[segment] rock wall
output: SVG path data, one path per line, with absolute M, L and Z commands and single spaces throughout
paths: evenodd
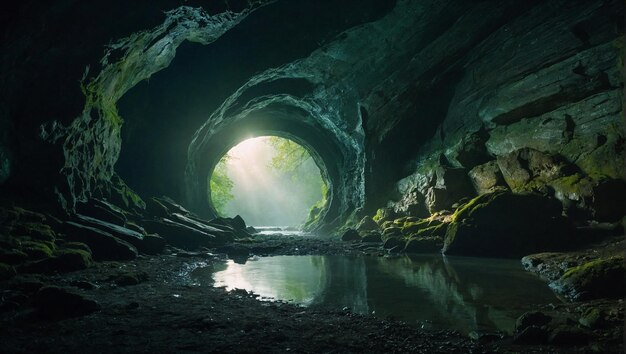
M 130 207 L 143 205 L 131 187 L 145 183 L 145 194 L 163 193 L 166 188 L 177 196 L 187 192 L 188 203 L 197 211 L 211 206 L 198 196 L 206 196 L 206 181 L 217 156 L 242 137 L 239 128 L 290 136 L 304 143 L 313 152 L 332 186 L 332 212 L 325 222 L 337 226 L 389 204 L 397 212 L 421 217 L 457 206 L 466 198 L 504 187 L 516 192 L 537 191 L 558 197 L 570 212 L 583 218 L 612 219 L 624 212 L 601 208 L 624 188 L 623 48 L 624 36 L 624 3 L 617 0 L 542 1 L 440 0 L 353 3 L 337 8 L 331 0 L 320 5 L 325 11 L 346 10 L 324 23 L 333 29 L 312 31 L 293 31 L 303 43 L 302 47 L 268 61 L 237 57 L 245 74 L 221 77 L 221 81 L 237 78 L 219 93 L 220 103 L 197 110 L 212 112 L 185 120 L 184 134 L 168 135 L 161 131 L 177 129 L 175 118 L 170 125 L 150 124 L 165 117 L 146 115 L 128 126 L 147 128 L 146 134 L 130 134 L 134 148 L 119 173 L 131 178 L 129 185 L 114 172 L 123 144 L 121 131 L 125 117 L 120 116 L 117 103 L 129 90 L 169 66 L 184 41 L 203 44 L 210 51 L 256 43 L 232 37 L 232 46 L 212 46 L 215 41 L 266 2 L 252 2 L 231 13 L 222 2 L 213 12 L 165 0 L 91 8 L 79 2 L 45 6 L 28 1 L 12 7 L 2 28 L 2 77 L 0 121 L 0 182 L 3 193 L 23 190 L 38 199 L 43 191 L 56 194 L 67 209 L 93 195 L 115 194 Z M 157 142 L 175 150 L 164 162 L 157 153 L 138 171 L 133 170 L 133 157 L 140 157 L 157 136 L 181 139 L 174 142 Z M 298 17 L 281 18 L 281 6 L 268 5 L 263 19 L 277 19 L 297 27 Z M 149 175 L 163 166 L 177 166 L 177 172 L 157 177 Z M 257 52 L 281 50 L 277 43 Z M 127 11 L 142 13 L 136 21 Z M 110 44 L 99 64 L 105 42 Z M 32 15 L 18 21 L 18 14 Z M 353 9 L 367 5 L 361 13 Z M 119 23 L 105 20 L 119 17 Z
M 624 170 L 623 65 L 623 19 L 624 3 L 616 1 L 594 2 L 590 1 L 564 2 L 539 2 L 525 12 L 504 23 L 466 51 L 449 70 L 457 70 L 453 94 L 446 103 L 441 122 L 428 142 L 420 146 L 413 163 L 413 173 L 396 184 L 400 197 L 390 205 L 400 212 L 407 212 L 417 204 L 429 207 L 431 212 L 452 208 L 453 203 L 500 186 L 517 192 L 538 191 L 555 195 L 566 205 L 585 210 L 586 217 L 601 216 L 598 203 L 612 203 L 617 210 L 612 214 L 623 215 L 623 205 L 616 199 L 600 202 L 599 186 L 610 184 L 615 194 L 623 192 Z M 474 190 L 465 188 L 462 176 L 470 177 L 475 186 Z M 456 25 L 464 26 L 460 20 Z

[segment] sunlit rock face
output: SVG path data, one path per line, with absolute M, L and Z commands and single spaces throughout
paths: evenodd
M 399 214 L 419 209 L 420 215 L 450 208 L 460 199 L 503 187 L 520 193 L 549 186 L 559 200 L 589 217 L 610 213 L 592 205 L 624 184 L 624 124 L 621 113 L 623 23 L 624 5 L 622 1 L 501 1 L 445 1 L 425 0 L 321 2 L 256 2 L 228 10 L 223 3 L 204 10 L 196 3 L 165 1 L 101 6 L 72 4 L 37 6 L 27 3 L 18 6 L 19 12 L 33 14 L 31 19 L 6 21 L 1 31 L 4 37 L 1 96 L 5 107 L 0 113 L 0 179 L 5 191 L 27 186 L 39 198 L 41 190 L 57 196 L 66 208 L 93 195 L 113 194 L 170 195 L 202 215 L 212 214 L 206 199 L 207 177 L 221 156 L 240 141 L 253 136 L 276 135 L 291 138 L 309 149 L 329 186 L 330 200 L 319 225 L 339 226 L 389 203 Z M 510 176 L 528 176 L 519 185 Z M 33 26 L 42 21 L 51 26 Z

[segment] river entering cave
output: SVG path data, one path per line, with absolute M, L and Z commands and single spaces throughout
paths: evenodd
M 393 317 L 427 328 L 459 330 L 464 333 L 490 331 L 512 332 L 517 316 L 538 306 L 559 302 L 547 285 L 535 276 L 524 271 L 517 260 L 468 258 L 464 257 L 444 257 L 435 254 L 406 256 L 392 258 L 369 256 L 334 255 L 330 256 L 281 256 L 256 258 L 243 264 L 238 264 L 233 261 L 196 269 L 191 275 L 195 283 L 229 289 L 244 289 L 259 295 L 261 300 L 282 300 L 309 307 L 324 307 L 339 310 L 347 307 L 350 311 L 361 314 L 370 313 L 382 318 Z

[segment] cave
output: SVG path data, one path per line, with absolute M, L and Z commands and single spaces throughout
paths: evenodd
M 470 0 L 317 0 L 217 0 L 55 1 L 25 1 L 5 3 L 1 18 L 0 208 L 0 352 L 413 352 L 584 352 L 623 353 L 624 347 L 626 164 L 624 105 L 625 50 L 624 1 L 615 0 Z M 296 195 L 308 187 L 287 188 L 286 179 L 274 181 L 271 194 L 285 194 L 278 204 L 243 192 L 240 210 L 223 208 L 233 177 L 215 179 L 230 151 L 240 144 L 264 137 L 287 140 L 285 157 L 296 151 L 314 175 L 321 196 L 287 226 L 282 219 L 262 220 L 244 209 L 293 215 Z M 252 180 L 270 178 L 248 164 L 240 166 Z M 254 146 L 242 154 L 250 158 L 262 148 Z

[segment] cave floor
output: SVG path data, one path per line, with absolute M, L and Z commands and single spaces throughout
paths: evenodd
M 191 284 L 189 272 L 196 267 L 224 261 L 224 256 L 206 252 L 186 252 L 170 248 L 168 254 L 140 257 L 130 262 L 100 262 L 85 270 L 54 276 L 22 275 L 0 285 L 3 296 L 22 304 L 13 308 L 4 305 L 0 312 L 0 334 L 1 352 L 11 353 L 74 352 L 289 352 L 312 353 L 322 352 L 425 353 L 560 353 L 600 351 L 605 352 L 621 351 L 621 331 L 617 328 L 606 336 L 620 336 L 619 342 L 605 347 L 571 347 L 515 345 L 510 337 L 485 336 L 474 341 L 453 330 L 425 330 L 394 319 L 380 319 L 373 316 L 355 314 L 342 310 L 313 309 L 282 302 L 260 302 L 255 295 L 242 290 L 228 292 L 224 289 Z M 28 303 L 34 283 L 66 287 L 102 305 L 102 310 L 84 316 L 53 320 L 41 318 Z M 364 253 L 374 254 L 381 251 L 372 246 L 359 246 L 317 238 L 269 237 L 255 246 L 258 254 L 270 255 Z M 565 303 L 549 310 L 568 316 L 581 304 Z M 624 309 L 621 301 L 601 301 L 593 305 Z

